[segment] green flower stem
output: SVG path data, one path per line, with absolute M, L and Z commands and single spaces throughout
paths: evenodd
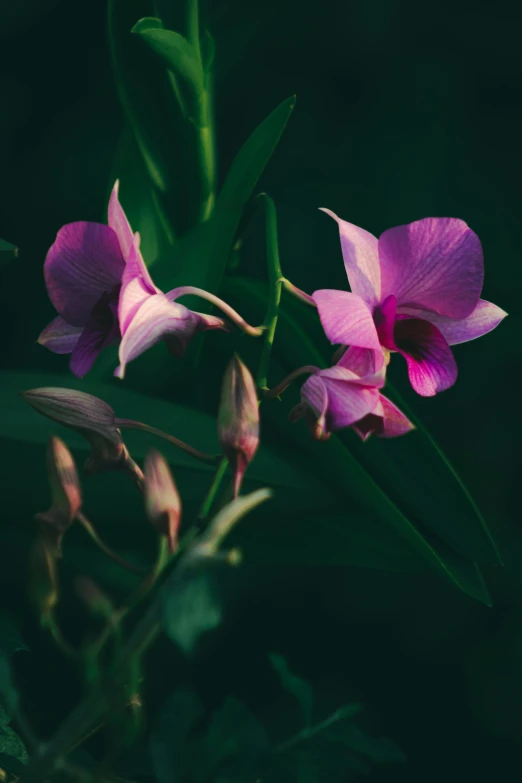
M 296 298 L 305 303 L 311 306 L 316 307 L 316 305 L 312 297 L 294 285 L 287 279 L 283 278 L 281 282 L 286 291 Z
M 264 324 L 266 331 L 257 377 L 258 387 L 263 391 L 268 390 L 267 377 L 269 362 L 277 325 L 283 280 L 284 280 L 280 264 L 278 244 L 277 225 L 277 216 L 274 202 L 268 195 L 263 193 L 258 198 L 265 208 L 266 222 L 266 250 L 268 267 L 269 287 L 269 296 Z
M 225 474 L 228 464 L 227 458 L 223 456 L 218 466 L 212 483 L 205 499 L 198 514 L 198 520 L 202 521 L 207 518 Z
M 307 365 L 295 370 L 274 387 L 266 391 L 265 398 L 272 398 L 279 397 L 294 380 L 304 374 L 313 374 L 319 371 L 319 367 L 312 365 Z
M 159 429 L 138 421 L 126 419 L 116 419 L 116 424 L 119 428 L 134 429 L 140 430 L 162 438 L 193 457 L 207 464 L 214 465 L 219 461 L 221 455 L 214 455 L 202 452 L 179 439 Z
M 77 659 L 78 655 L 76 651 L 68 642 L 63 635 L 55 617 L 54 612 L 51 611 L 50 613 L 46 614 L 44 626 L 49 632 L 58 649 L 67 657 Z
M 109 693 L 105 693 L 98 688 L 94 688 L 83 703 L 74 710 L 51 739 L 29 763 L 19 779 L 19 783 L 42 783 L 70 750 L 99 722 L 106 710 L 112 695 L 121 692 L 121 682 L 117 679 L 109 686 Z M 168 577 L 162 588 L 171 593 L 183 586 L 186 575 L 202 557 L 211 557 L 215 555 L 223 540 L 239 520 L 254 507 L 268 499 L 271 495 L 270 490 L 262 489 L 234 501 L 233 509 L 222 509 L 208 528 L 187 548 L 177 567 Z M 163 596 L 160 591 L 130 636 L 122 651 L 118 669 L 122 672 L 126 672 L 135 660 L 142 656 L 145 651 L 161 632 L 162 622 Z
M 146 573 L 146 569 L 144 567 L 131 563 L 120 556 L 104 543 L 91 523 L 82 512 L 78 512 L 76 519 L 82 526 L 101 551 L 120 566 L 134 573 L 141 574 Z
M 308 740 L 312 737 L 323 731 L 346 717 L 346 712 L 342 707 L 323 721 L 313 726 L 304 729 L 297 734 L 276 746 L 274 753 L 283 753 L 294 747 L 296 745 Z
M 210 302 L 224 313 L 244 332 L 250 336 L 257 337 L 261 336 L 266 330 L 264 326 L 254 327 L 247 323 L 236 311 L 220 298 L 211 293 L 199 288 L 191 286 L 181 286 L 169 292 L 168 298 L 174 301 L 185 295 L 191 295 L 200 297 Z
M 216 161 L 213 122 L 211 81 L 211 75 L 204 72 L 201 54 L 199 24 L 199 5 L 198 0 L 188 0 L 186 8 L 186 15 L 187 37 L 194 49 L 198 58 L 203 76 L 203 86 L 200 92 L 196 97 L 196 116 L 194 122 L 196 129 L 197 137 L 196 141 L 201 190 L 200 221 L 204 222 L 210 218 L 214 207 L 216 183 Z

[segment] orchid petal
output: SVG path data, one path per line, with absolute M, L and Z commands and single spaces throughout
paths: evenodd
M 123 257 L 127 259 L 133 243 L 134 237 L 132 229 L 119 200 L 119 180 L 116 180 L 109 200 L 108 211 L 108 225 L 115 233 L 118 239 Z
M 327 338 L 334 344 L 353 345 L 364 348 L 380 348 L 379 338 L 373 320 L 371 310 L 362 298 L 353 293 L 342 291 L 324 289 L 314 292 L 312 298 L 317 306 L 321 322 Z
M 38 337 L 38 343 L 44 346 L 54 353 L 59 354 L 66 354 L 71 353 L 77 342 L 83 330 L 83 326 L 72 326 L 60 316 L 56 316 L 44 329 Z
M 389 438 L 396 437 L 407 433 L 416 428 L 413 424 L 388 398 L 381 394 L 380 397 L 380 404 L 382 411 L 383 418 L 382 423 L 382 430 L 376 433 L 377 437 Z
M 116 377 L 124 378 L 126 364 L 160 341 L 167 338 L 178 348 L 177 355 L 182 352 L 198 329 L 199 325 L 199 319 L 197 315 L 181 304 L 171 302 L 162 294 L 148 295 L 135 313 L 127 327 L 120 344 L 119 353 L 120 365 L 115 372 Z
M 343 257 L 348 278 L 352 292 L 358 295 L 371 307 L 377 305 L 381 297 L 381 275 L 379 262 L 378 241 L 376 237 L 363 229 L 341 219 L 330 210 L 322 208 L 323 211 L 338 222 Z
M 395 332 L 395 339 L 398 351 L 403 355 L 407 363 L 410 382 L 415 391 L 422 396 L 432 396 L 441 391 L 448 389 L 454 384 L 457 377 L 457 367 L 449 345 L 438 329 L 432 324 L 425 320 L 419 319 L 399 318 L 396 323 Z
M 379 437 L 386 438 L 396 437 L 405 434 L 415 428 L 414 426 L 407 418 L 391 401 L 381 394 L 378 403 L 373 412 L 351 426 L 364 442 L 372 435 Z
M 50 299 L 59 314 L 69 323 L 74 326 L 82 326 L 86 324 L 94 306 L 104 292 L 109 292 L 120 283 L 124 268 L 124 262 L 116 234 L 111 228 L 102 224 L 86 222 L 76 222 L 64 226 L 60 229 L 54 242 L 47 254 L 44 265 L 44 277 Z
M 350 370 L 358 376 L 358 382 L 376 386 L 380 388 L 385 384 L 386 367 L 383 352 L 381 348 L 375 350 L 371 349 L 364 349 L 352 346 L 342 355 L 336 366 Z
M 84 328 L 72 352 L 70 363 L 70 369 L 78 377 L 83 377 L 92 367 L 96 359 L 104 348 L 117 342 L 119 338 L 119 329 L 116 314 L 116 302 L 110 295 L 104 294 L 93 309 L 88 322 Z
M 382 300 L 392 294 L 396 296 L 398 305 L 418 308 L 454 318 L 465 318 L 471 314 L 478 302 L 484 278 L 483 255 L 480 240 L 464 221 L 452 218 L 426 218 L 409 224 L 389 229 L 382 234 L 378 243 L 382 285 Z
M 467 318 L 459 320 L 424 311 L 420 311 L 412 308 L 401 308 L 400 312 L 404 314 L 422 318 L 434 324 L 445 338 L 449 345 L 464 343 L 482 336 L 491 331 L 506 317 L 507 313 L 497 306 L 485 300 L 480 299 L 474 310 Z
M 381 345 L 390 350 L 395 350 L 394 333 L 397 306 L 396 305 L 396 297 L 390 294 L 374 311 L 373 316 L 379 338 Z
M 118 307 L 118 317 L 122 336 L 124 335 L 136 312 L 143 303 L 149 296 L 160 293 L 150 279 L 139 250 L 139 234 L 135 234 L 130 247 L 125 268 L 123 275 Z M 143 270 L 147 273 L 144 277 Z
M 379 400 L 379 390 L 375 387 L 364 386 L 329 377 L 322 378 L 328 392 L 328 410 L 326 418 L 328 430 L 333 431 L 350 426 L 374 410 Z

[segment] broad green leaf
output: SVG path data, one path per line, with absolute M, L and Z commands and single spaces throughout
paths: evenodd
M 202 635 L 220 625 L 222 613 L 220 598 L 217 593 L 216 586 L 207 573 L 199 571 L 187 575 L 184 581 L 177 581 L 173 590 L 166 589 L 166 584 L 163 589 L 163 624 L 166 634 L 188 655 L 192 652 Z
M 12 680 L 11 670 L 8 658 L 4 653 L 0 652 L 0 706 L 3 707 L 3 714 L 12 715 L 16 710 L 18 702 L 18 694 L 16 689 Z
M 295 98 L 291 97 L 281 104 L 263 121 L 247 140 L 237 155 L 229 171 L 219 196 L 211 219 L 200 225 L 166 254 L 155 262 L 153 274 L 157 283 L 166 290 L 185 283 L 190 279 L 191 285 L 202 287 L 217 292 L 243 211 L 278 142 L 295 104 Z M 197 307 L 201 310 L 201 300 Z
M 407 761 L 404 754 L 396 744 L 388 738 L 382 737 L 375 738 L 368 735 L 357 726 L 352 723 L 342 722 L 344 723 L 337 723 L 325 731 L 324 735 L 329 741 L 344 744 L 352 751 L 366 757 L 374 764 L 381 764 L 403 762 Z
M 186 780 L 187 770 L 186 755 L 189 736 L 194 726 L 204 714 L 204 708 L 196 694 L 187 690 L 176 690 L 166 701 L 161 710 L 155 718 L 149 740 L 149 749 L 158 783 L 173 783 L 171 781 Z
M 282 657 L 274 654 L 270 654 L 269 658 L 272 665 L 278 674 L 284 689 L 296 698 L 302 710 L 305 720 L 307 726 L 311 725 L 314 699 L 311 687 L 303 680 L 292 673 L 289 669 L 286 660 Z
M 199 758 L 194 760 L 196 779 L 202 781 L 225 780 L 246 783 L 259 777 L 262 762 L 271 749 L 271 744 L 263 728 L 252 713 L 239 701 L 230 697 L 220 709 L 213 714 L 207 733 L 201 742 Z
M 0 372 L 0 403 L 4 414 L 0 422 L 0 437 L 31 443 L 46 443 L 50 433 L 59 433 L 72 448 L 86 450 L 88 445 L 84 438 L 30 409 L 17 392 L 43 386 L 55 386 L 81 390 L 99 397 L 110 404 L 119 418 L 145 420 L 149 424 L 176 436 L 203 451 L 216 454 L 220 451 L 216 430 L 216 420 L 208 414 L 188 407 L 151 398 L 127 388 L 119 380 L 112 383 L 78 381 L 71 375 L 59 375 L 10 372 Z M 261 448 L 249 470 L 249 478 L 269 486 L 299 489 L 310 494 L 320 491 L 320 484 L 309 477 L 305 477 L 278 456 Z M 172 465 L 188 468 L 196 472 L 210 474 L 212 467 L 198 461 L 164 441 L 146 434 L 138 434 L 129 430 L 123 430 L 125 441 L 133 444 L 131 450 L 134 456 L 143 457 L 152 444 L 162 452 Z
M 23 765 L 27 764 L 28 760 L 28 756 L 26 748 L 23 742 L 16 732 L 9 726 L 2 726 L 0 729 L 0 768 L 5 770 L 14 774 L 20 774 L 23 770 Z
M 137 34 L 161 60 L 164 65 L 176 75 L 180 77 L 188 84 L 195 95 L 203 90 L 203 71 L 196 51 L 190 42 L 177 32 L 164 29 L 161 21 L 157 19 L 146 18 L 141 20 L 132 28 L 132 33 Z

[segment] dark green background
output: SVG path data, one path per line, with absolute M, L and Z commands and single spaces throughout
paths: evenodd
M 483 240 L 486 269 L 484 295 L 511 314 L 493 335 L 455 349 L 460 374 L 456 386 L 433 400 L 407 396 L 464 478 L 498 540 L 505 568 L 485 570 L 495 608 L 484 608 L 429 573 L 394 574 L 357 568 L 245 569 L 239 586 L 249 600 L 238 601 L 238 617 L 211 653 L 201 652 L 193 669 L 214 699 L 233 691 L 259 710 L 273 711 L 278 688 L 264 656 L 272 650 L 285 654 L 295 669 L 314 683 L 327 710 L 353 697 L 365 702 L 371 728 L 394 739 L 405 750 L 409 765 L 375 770 L 372 781 L 501 780 L 518 768 L 522 738 L 522 540 L 519 515 L 520 423 L 517 382 L 521 357 L 519 295 L 522 278 L 520 216 L 522 209 L 522 111 L 520 13 L 513 3 L 448 2 L 422 6 L 413 2 L 326 2 L 209 0 L 205 16 L 217 42 L 217 125 L 221 172 L 225 171 L 243 140 L 279 101 L 296 92 L 297 106 L 260 185 L 274 197 L 279 213 L 281 258 L 286 275 L 302 288 L 345 287 L 336 227 L 316 209 L 322 205 L 375 233 L 432 214 L 464 218 Z M 106 36 L 105 1 L 4 0 L 0 5 L 0 236 L 20 246 L 19 259 L 1 269 L 2 368 L 58 372 L 66 365 L 34 342 L 53 313 L 43 286 L 42 262 L 59 226 L 76 219 L 103 220 L 122 118 L 112 81 Z M 25 631 L 43 653 L 22 665 L 21 676 L 36 699 L 51 699 L 49 722 L 39 715 L 43 728 L 55 723 L 72 699 L 68 674 L 24 615 Z M 4 455 L 18 478 L 3 488 L 7 525 L 17 504 L 46 503 L 45 487 L 39 475 L 42 451 L 11 445 Z M 13 530 L 12 543 L 5 543 L 3 578 L 7 606 L 23 587 L 24 549 Z M 251 241 L 245 269 L 255 276 L 263 276 L 264 249 Z M 155 652 L 161 665 L 169 668 L 169 649 Z

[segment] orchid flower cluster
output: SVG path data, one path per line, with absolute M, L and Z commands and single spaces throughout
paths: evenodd
M 326 369 L 309 366 L 298 369 L 271 390 L 265 390 L 266 396 L 277 396 L 300 374 L 311 373 L 301 389 L 301 402 L 290 412 L 291 421 L 304 418 L 314 439 L 325 440 L 333 432 L 350 426 L 363 440 L 374 434 L 378 437 L 394 437 L 411 431 L 413 424 L 382 392 L 391 355 L 398 352 L 406 361 L 410 384 L 419 395 L 432 396 L 451 387 L 457 379 L 457 366 L 450 346 L 480 337 L 495 328 L 506 314 L 501 308 L 480 298 L 484 275 L 483 253 L 478 237 L 462 220 L 450 218 L 428 218 L 387 230 L 378 238 L 336 216 L 332 211 L 323 210 L 338 222 L 345 267 L 351 292 L 319 288 L 310 297 L 289 284 L 288 289 L 316 307 L 327 338 L 337 347 L 334 365 Z M 199 288 L 184 285 L 164 294 L 154 283 L 140 251 L 140 236 L 133 232 L 120 203 L 116 181 L 108 205 L 108 225 L 89 222 L 75 222 L 61 228 L 43 264 L 48 294 L 59 315 L 40 333 L 39 342 L 55 353 L 71 354 L 70 367 L 75 376 L 84 377 L 105 347 L 118 344 L 119 364 L 114 374 L 123 380 L 128 363 L 162 340 L 174 357 L 182 357 L 195 334 L 207 330 L 230 331 L 232 322 L 251 336 L 261 336 L 265 328 L 251 326 L 223 300 Z M 193 311 L 177 300 L 188 293 L 204 298 L 220 309 L 228 319 Z M 239 412 L 235 427 L 241 429 L 244 425 Z M 249 379 L 249 395 L 252 400 L 256 393 Z M 245 460 L 239 460 L 240 474 L 244 473 Z

